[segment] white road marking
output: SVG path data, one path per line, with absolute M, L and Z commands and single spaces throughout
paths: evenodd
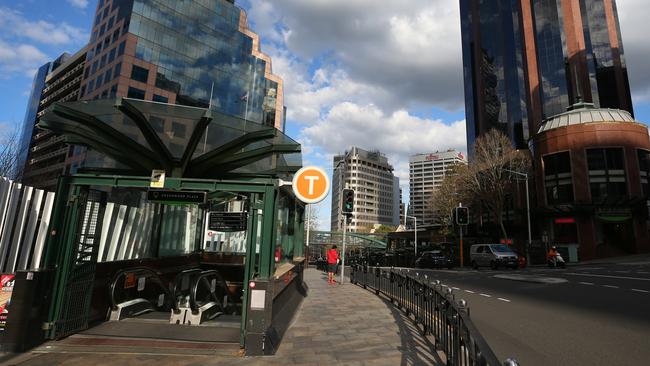
M 469 290 L 464 290 L 465 292 L 474 294 L 476 292 Z
M 633 291 L 643 293 L 650 293 L 650 291 L 639 289 L 630 289 Z
M 632 272 L 628 270 L 629 271 L 612 271 L 614 272 L 619 273 L 623 273 L 627 274 Z
M 635 273 L 642 274 L 650 274 L 650 272 L 642 271 L 638 271 Z
M 480 296 L 489 297 L 491 297 L 491 295 L 480 293 Z
M 447 285 L 443 284 L 440 286 L 445 287 L 450 287 Z
M 608 285 L 602 285 L 603 287 L 612 288 L 619 288 L 618 286 Z
M 461 290 L 461 289 L 456 287 L 452 287 L 452 289 L 457 290 Z
M 509 302 L 508 303 L 512 301 L 507 299 L 501 298 L 499 298 L 497 299 L 505 302 Z
M 587 285 L 594 285 L 594 283 L 588 282 L 579 282 L 580 284 Z
M 644 278 L 632 277 L 622 276 L 602 275 L 597 274 L 577 273 L 564 273 L 567 275 L 581 276 L 596 277 L 608 278 L 621 279 L 637 280 L 644 281 L 650 281 L 650 278 Z

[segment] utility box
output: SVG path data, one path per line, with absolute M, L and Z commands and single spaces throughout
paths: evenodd
M 19 271 L 15 273 L 13 291 L 7 314 L 5 329 L 0 337 L 0 351 L 5 352 L 23 352 L 41 344 L 45 341 L 43 326 L 46 318 L 50 303 L 54 271 L 48 270 L 37 270 L 35 271 Z

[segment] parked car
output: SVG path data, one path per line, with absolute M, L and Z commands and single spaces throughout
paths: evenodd
M 452 260 L 444 254 L 441 250 L 424 251 L 421 256 L 417 259 L 415 263 L 416 267 L 423 268 L 452 268 L 453 266 Z
M 488 266 L 493 269 L 497 269 L 500 267 L 509 267 L 515 269 L 519 268 L 519 262 L 518 255 L 514 252 L 507 245 L 501 244 L 476 244 L 471 246 L 470 251 L 470 261 L 473 268 L 477 269 L 480 267 L 484 267 Z

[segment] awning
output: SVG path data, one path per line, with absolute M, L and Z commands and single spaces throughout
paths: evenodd
M 37 127 L 50 130 L 63 136 L 69 144 L 87 146 L 90 150 L 85 161 L 85 168 L 95 168 L 104 172 L 112 170 L 127 171 L 134 175 L 149 175 L 154 169 L 164 169 L 169 176 L 195 178 L 223 178 L 237 176 L 251 176 L 280 177 L 292 174 L 302 166 L 301 145 L 275 128 L 207 109 L 122 98 L 90 101 L 81 101 L 65 103 L 54 103 L 41 118 Z

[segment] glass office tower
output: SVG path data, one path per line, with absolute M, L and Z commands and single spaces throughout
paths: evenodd
M 494 127 L 507 134 L 516 148 L 526 148 L 529 139 L 544 119 L 565 111 L 571 105 L 581 100 L 594 103 L 598 107 L 618 108 L 632 112 L 632 107 L 615 0 L 460 0 L 468 144 L 471 150 L 476 138 Z
M 271 73 L 271 59 L 259 51 L 259 37 L 248 29 L 245 13 L 230 0 L 179 1 L 173 0 L 99 0 L 93 26 L 82 92 L 84 100 L 119 96 L 206 108 L 210 106 L 217 111 L 281 129 L 283 124 L 282 80 Z

